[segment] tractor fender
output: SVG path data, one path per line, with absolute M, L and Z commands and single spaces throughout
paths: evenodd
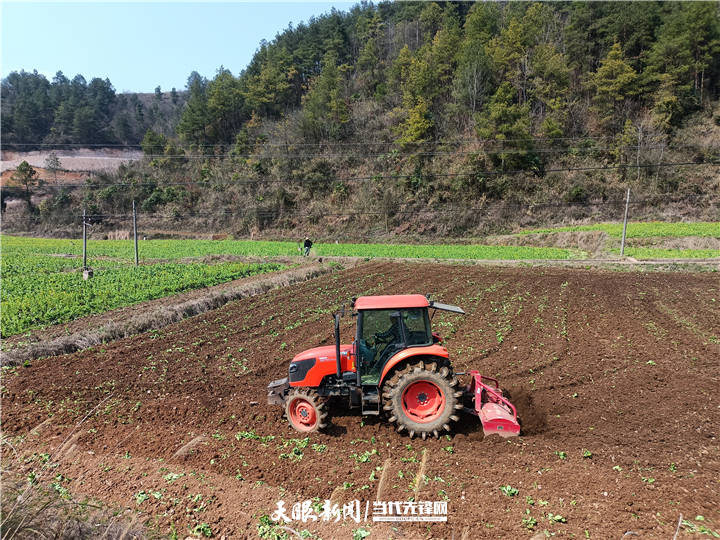
M 421 356 L 425 357 L 432 356 L 446 359 L 450 357 L 447 349 L 440 345 L 434 344 L 429 346 L 411 347 L 400 351 L 389 359 L 383 369 L 379 383 L 379 386 L 383 384 L 387 375 L 400 363 L 410 358 Z

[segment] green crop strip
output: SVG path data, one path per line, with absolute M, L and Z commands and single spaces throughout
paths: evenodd
M 325 244 L 317 247 L 317 255 L 340 256 L 410 258 L 465 259 L 490 260 L 494 259 L 511 260 L 545 259 L 571 259 L 579 254 L 574 250 L 554 248 L 541 248 L 517 246 L 452 245 L 410 245 L 388 244 Z
M 452 245 L 363 244 L 324 244 L 318 243 L 313 246 L 313 255 L 328 256 L 386 257 L 409 258 L 466 259 L 492 259 L 515 260 L 540 259 L 572 259 L 582 255 L 578 250 L 514 246 Z M 299 254 L 299 243 L 289 242 L 234 240 L 217 241 L 205 240 L 149 240 L 140 242 L 140 255 L 142 260 L 153 259 L 175 260 L 181 258 L 214 255 L 259 256 L 290 256 Z M 82 242 L 77 240 L 30 238 L 2 236 L 2 246 L 4 251 L 44 254 L 71 254 L 78 257 L 82 252 Z M 109 257 L 113 260 L 103 260 L 104 265 L 115 263 L 119 260 L 132 261 L 134 254 L 132 242 L 125 240 L 115 240 L 99 241 L 88 241 L 88 255 L 94 257 Z
M 686 237 L 690 236 L 703 237 L 715 237 L 720 238 L 720 222 L 677 223 L 655 222 L 628 222 L 627 229 L 627 238 L 672 237 Z M 605 231 L 610 237 L 621 238 L 622 234 L 622 223 L 601 223 L 597 224 L 528 230 L 517 233 L 521 235 L 540 233 L 571 232 L 584 231 Z
M 77 318 L 193 289 L 205 287 L 252 275 L 280 270 L 286 267 L 279 264 L 222 263 L 217 265 L 164 263 L 136 267 L 129 265 L 116 265 L 104 268 L 88 281 L 84 281 L 78 271 L 62 271 L 78 267 L 82 262 L 63 260 L 59 263 L 51 257 L 35 257 L 26 253 L 10 253 L 3 245 L 2 270 L 3 285 L 1 297 L 3 309 L 0 321 L 3 337 L 14 335 L 37 327 L 67 322 Z M 106 261 L 93 260 L 91 265 L 98 267 Z
M 627 247 L 625 250 L 625 255 L 638 259 L 658 259 L 691 258 L 716 258 L 720 257 L 720 250 L 708 249 L 666 249 L 656 248 L 634 247 Z M 613 253 L 619 254 L 619 249 L 613 249 Z

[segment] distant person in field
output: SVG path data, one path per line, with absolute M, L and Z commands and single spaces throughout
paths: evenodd
M 313 244 L 313 242 L 306 236 L 304 240 L 304 245 L 303 243 L 304 251 L 304 256 L 308 256 L 310 252 L 310 250 Z

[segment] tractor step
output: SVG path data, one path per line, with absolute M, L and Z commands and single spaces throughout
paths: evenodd
M 485 435 L 497 434 L 506 438 L 520 435 L 520 427 L 516 409 L 508 399 L 504 397 L 496 379 L 482 375 L 477 371 L 469 371 L 472 378 L 470 384 L 466 389 L 466 395 L 472 399 L 474 410 L 466 408 L 464 410 L 478 416 L 482 424 Z M 491 381 L 495 386 L 489 385 L 484 381 Z
M 363 401 L 364 403 L 373 404 L 378 404 L 379 402 L 379 396 L 377 392 L 369 394 L 363 394 Z
M 361 401 L 361 410 L 363 415 L 372 415 L 376 416 L 380 414 L 380 398 L 377 386 L 364 388 L 363 389 Z

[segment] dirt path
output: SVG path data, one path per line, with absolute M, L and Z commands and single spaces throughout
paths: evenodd
M 630 530 L 643 538 L 672 538 L 681 512 L 688 520 L 702 514 L 705 526 L 720 531 L 719 371 L 720 343 L 720 286 L 714 273 L 628 273 L 562 268 L 521 268 L 374 262 L 238 301 L 159 330 L 119 340 L 79 353 L 38 361 L 3 377 L 2 427 L 22 457 L 47 452 L 71 493 L 92 495 L 110 504 L 139 510 L 149 526 L 166 535 L 172 527 L 184 534 L 205 523 L 216 537 L 242 538 L 255 536 L 260 516 L 274 511 L 278 500 L 291 504 L 315 497 L 341 503 L 374 500 L 379 490 L 383 500 L 448 500 L 448 523 L 435 525 L 354 523 L 293 523 L 327 538 L 352 538 L 352 530 L 364 525 L 377 538 L 528 538 L 543 530 L 565 537 L 618 538 Z M 464 307 L 468 315 L 437 314 L 433 325 L 445 338 L 458 372 L 472 367 L 499 378 L 520 410 L 524 436 L 513 440 L 484 439 L 478 421 L 463 417 L 452 439 L 421 441 L 397 435 L 388 424 L 336 407 L 328 433 L 313 434 L 297 460 L 288 457 L 303 438 L 289 428 L 278 409 L 265 404 L 266 384 L 285 375 L 290 357 L 309 346 L 332 343 L 331 312 L 353 295 L 431 292 L 436 299 Z M 342 328 L 343 340 L 349 341 L 354 320 L 346 316 Z M 519 493 L 507 497 L 499 487 L 510 485 Z M 40 467 L 36 461 L 27 461 L 23 470 Z

